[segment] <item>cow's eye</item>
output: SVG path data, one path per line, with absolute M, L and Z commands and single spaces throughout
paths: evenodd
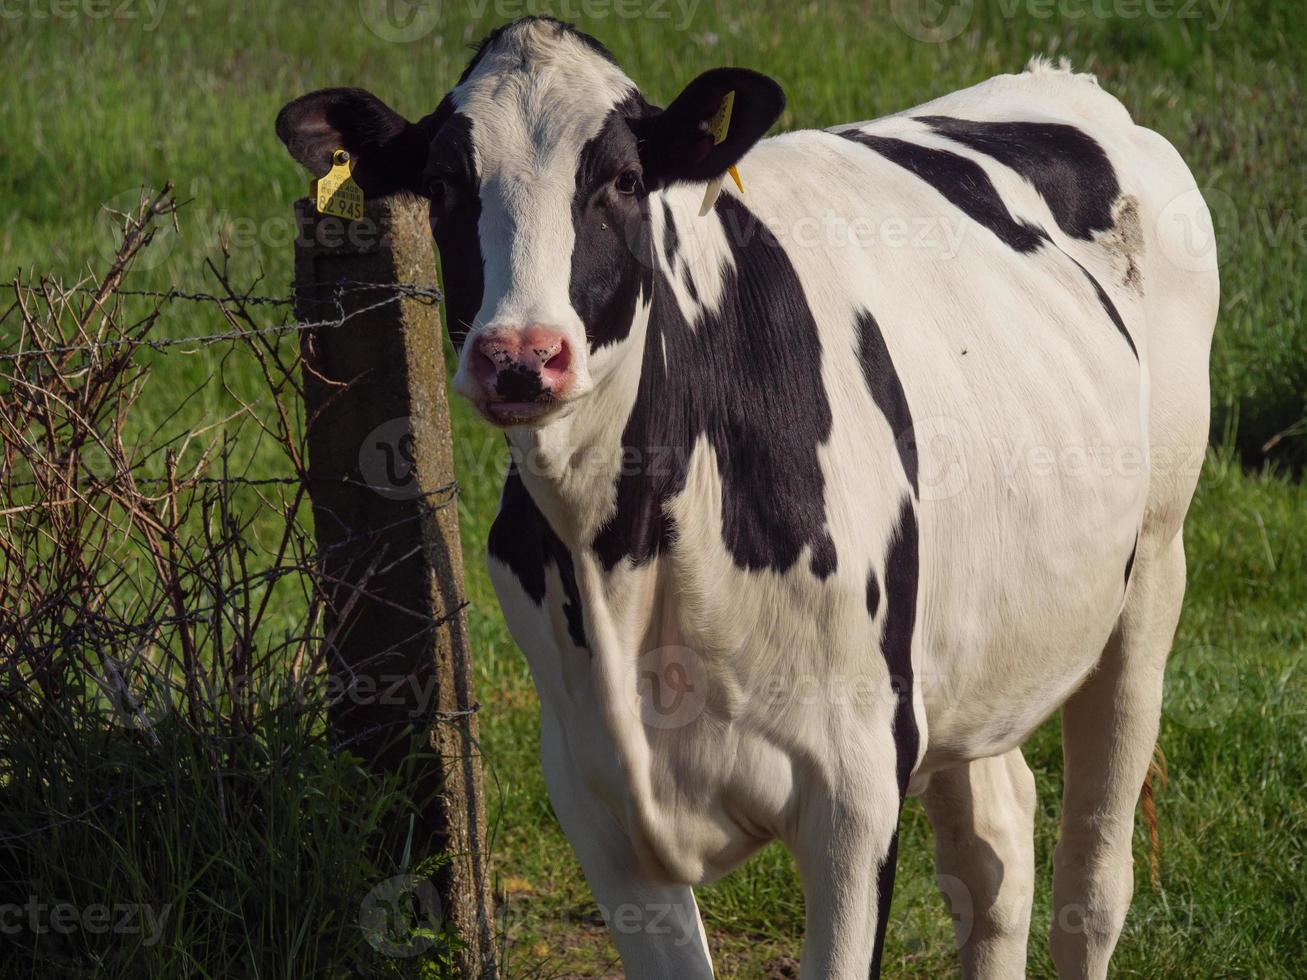
M 615 183 L 616 190 L 620 193 L 626 195 L 633 195 L 639 190 L 640 184 L 640 175 L 638 171 L 630 169 L 622 172 L 618 177 Z

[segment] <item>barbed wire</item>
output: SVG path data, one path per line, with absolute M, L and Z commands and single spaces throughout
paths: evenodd
M 263 327 L 243 328 L 173 338 L 119 337 L 93 343 L 69 344 L 42 347 L 29 350 L 0 352 L 0 361 L 15 362 L 32 358 L 113 350 L 145 348 L 160 351 L 186 346 L 192 348 L 178 352 L 184 354 L 193 353 L 217 343 L 327 329 L 338 329 L 358 317 L 403 299 L 416 299 L 428 305 L 436 305 L 444 296 L 435 284 L 403 283 L 369 283 L 351 280 L 321 282 L 291 283 L 291 289 L 332 288 L 332 299 L 209 294 L 176 290 L 160 291 L 142 290 L 125 293 L 118 291 L 114 295 L 150 296 L 165 301 L 177 300 L 214 303 L 220 306 L 277 305 L 323 305 L 334 302 L 337 312 L 335 318 L 267 325 Z M 392 291 L 392 295 L 348 312 L 344 310 L 343 299 L 348 293 L 383 289 Z M 71 287 L 60 292 L 95 293 L 90 287 Z M 31 284 L 5 283 L 7 287 L 19 292 Z
M 134 477 L 132 482 L 141 487 L 175 488 L 179 491 L 193 489 L 197 486 L 235 486 L 254 487 L 279 486 L 352 486 L 370 490 L 387 497 L 398 497 L 401 493 L 404 500 L 421 499 L 458 491 L 456 481 L 424 492 L 401 490 L 393 485 L 373 484 L 347 477 L 317 477 L 306 474 L 298 476 L 264 477 L 219 477 L 204 475 L 179 476 L 175 480 L 164 477 Z M 6 482 L 0 472 L 0 487 L 8 490 L 56 487 L 74 487 L 79 490 L 89 492 L 115 488 L 127 477 L 130 471 L 103 478 L 92 476 L 74 482 L 63 478 L 46 481 L 32 481 Z
M 297 301 L 294 296 L 279 296 L 235 293 L 221 294 L 184 290 L 174 287 L 165 290 L 127 289 L 115 288 L 111 296 L 126 296 L 157 299 L 164 301 L 179 299 L 186 301 L 224 303 L 238 301 L 245 306 L 266 305 L 278 305 L 293 306 Z M 289 283 L 290 290 L 330 288 L 342 294 L 379 289 L 409 288 L 425 290 L 432 289 L 439 293 L 435 286 L 408 283 L 370 282 L 346 278 L 341 279 Z M 0 283 L 1 287 L 19 292 L 40 290 L 41 282 L 19 280 Z M 97 295 L 100 287 L 82 286 L 61 286 L 51 283 L 59 294 L 75 293 Z

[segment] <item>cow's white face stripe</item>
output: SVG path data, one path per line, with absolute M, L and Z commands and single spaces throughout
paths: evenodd
M 543 324 L 563 331 L 576 355 L 577 395 L 590 387 L 585 327 L 569 296 L 575 239 L 573 212 L 577 171 L 583 147 L 599 133 L 612 110 L 636 89 L 621 70 L 572 34 L 546 22 L 525 22 L 506 30 L 482 52 L 470 75 L 450 94 L 455 111 L 472 119 L 472 151 L 479 184 L 480 212 L 477 230 L 484 271 L 483 296 L 472 331 L 492 325 L 522 326 Z M 464 344 L 456 387 L 465 385 L 470 344 Z

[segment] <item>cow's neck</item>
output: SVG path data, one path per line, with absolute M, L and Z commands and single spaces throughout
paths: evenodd
M 819 579 L 834 571 L 836 555 L 826 522 L 824 478 L 817 454 L 830 436 L 832 415 L 821 375 L 821 343 L 817 325 L 791 261 L 743 201 L 723 195 L 710 218 L 677 218 L 678 259 L 668 262 L 665 248 L 656 252 L 648 303 L 640 303 L 628 337 L 596 354 L 596 387 L 576 409 L 535 432 L 516 434 L 514 443 L 527 489 L 560 538 L 574 554 L 593 555 L 602 571 L 658 563 L 673 550 L 689 563 L 724 549 L 735 567 L 784 573 L 803 561 Z M 672 510 L 702 518 L 711 514 L 718 534 L 680 534 Z
M 617 349 L 602 350 L 595 360 L 603 359 L 606 375 L 579 407 L 539 429 L 511 431 L 509 438 L 511 450 L 526 488 L 557 535 L 574 553 L 587 548 L 611 513 L 612 492 L 622 468 L 624 421 L 630 416 L 639 391 L 642 355 L 649 309 L 643 304 L 636 314 L 629 335 Z

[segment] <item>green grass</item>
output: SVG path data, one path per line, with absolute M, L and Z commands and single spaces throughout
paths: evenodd
M 1113 968 L 1120 977 L 1298 976 L 1307 971 L 1304 841 L 1307 837 L 1307 707 L 1301 670 L 1307 639 L 1307 490 L 1287 475 L 1249 471 L 1263 444 L 1307 416 L 1307 325 L 1304 321 L 1307 177 L 1302 90 L 1307 33 L 1298 10 L 1272 0 L 1236 3 L 1219 25 L 1210 3 L 1193 8 L 1203 17 L 1064 16 L 1110 5 L 1014 4 L 979 2 L 965 30 L 941 44 L 916 41 L 896 25 L 887 3 L 698 3 L 685 31 L 676 18 L 580 18 L 656 101 L 666 101 L 701 69 L 740 63 L 775 75 L 789 94 L 783 127 L 822 126 L 894 111 L 1021 65 L 1034 52 L 1067 56 L 1178 147 L 1212 200 L 1222 247 L 1223 306 L 1213 355 L 1214 430 L 1224 445 L 1210 457 L 1187 530 L 1191 583 L 1173 662 L 1162 737 L 1172 781 L 1158 803 L 1165 849 L 1161 891 L 1150 891 L 1145 874 Z M 0 274 L 52 272 L 71 278 L 103 265 L 108 236 L 97 220 L 101 203 L 141 186 L 173 181 L 190 204 L 158 267 L 135 274 L 135 286 L 203 287 L 201 263 L 229 241 L 237 279 L 264 272 L 266 291 L 283 292 L 290 279 L 288 209 L 306 183 L 271 132 L 282 102 L 319 85 L 361 84 L 414 118 L 434 106 L 467 61 L 466 46 L 503 19 L 494 5 L 441 3 L 437 29 L 415 43 L 390 43 L 369 30 L 355 2 L 324 6 L 278 0 L 258 5 L 167 4 L 155 30 L 135 20 L 0 18 L 0 45 L 8 70 L 0 114 Z M 479 556 L 496 503 L 499 443 L 455 405 L 469 597 L 494 818 L 495 867 L 509 887 L 510 975 L 612 971 L 612 948 L 590 924 L 594 906 L 547 803 L 537 761 L 537 706 L 525 665 L 506 633 Z M 754 976 L 776 954 L 796 955 L 802 931 L 802 896 L 787 856 L 771 848 L 701 898 L 725 975 Z M 933 977 L 952 969 L 947 918 L 931 884 L 931 834 L 915 802 L 906 812 L 886 974 Z M 169 433 L 218 418 L 259 383 L 217 352 L 159 359 L 157 391 L 202 389 L 165 428 Z M 1041 788 L 1036 847 L 1040 871 L 1030 975 L 1052 975 L 1043 940 L 1060 783 L 1059 738 L 1052 727 L 1039 731 L 1026 753 Z M 181 336 L 215 328 L 179 304 L 164 329 Z M 1290 435 L 1276 447 L 1285 462 L 1302 462 L 1304 437 Z M 144 423 L 161 423 L 177 406 L 148 406 Z M 248 439 L 249 466 L 273 465 Z

